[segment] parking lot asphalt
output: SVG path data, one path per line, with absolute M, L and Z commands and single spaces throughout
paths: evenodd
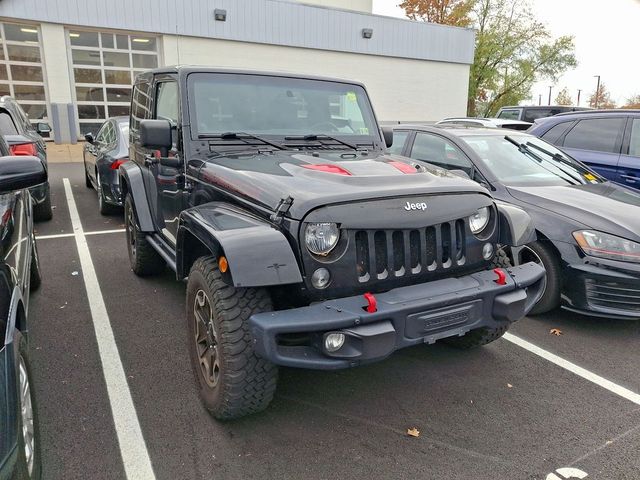
M 405 349 L 383 362 L 350 370 L 329 372 L 283 369 L 274 402 L 265 412 L 233 422 L 219 422 L 211 418 L 200 404 L 189 362 L 184 311 L 185 286 L 168 271 L 157 277 L 142 279 L 130 272 L 123 232 L 85 235 L 144 441 L 139 450 L 148 452 L 156 479 L 390 479 L 553 479 L 565 476 L 547 477 L 561 467 L 588 473 L 587 479 L 640 479 L 640 405 L 503 339 L 474 351 L 459 351 L 440 344 Z M 98 212 L 95 192 L 85 187 L 81 163 L 50 165 L 54 219 L 36 225 L 44 281 L 40 290 L 33 293 L 29 312 L 32 361 L 42 439 L 43 479 L 127 479 L 114 419 L 120 413 L 111 409 L 90 307 L 97 299 L 86 291 L 74 236 L 50 237 L 73 233 L 62 178 L 68 178 L 85 233 L 123 229 L 121 214 L 103 218 Z M 509 332 L 637 394 L 640 390 L 639 323 L 585 317 L 562 310 L 544 316 L 522 319 Z M 421 432 L 417 438 L 405 434 L 413 426 Z M 553 327 L 562 331 L 560 337 L 549 333 Z

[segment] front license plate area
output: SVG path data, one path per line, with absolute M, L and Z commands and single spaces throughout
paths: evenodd
M 408 315 L 405 326 L 405 336 L 408 338 L 417 338 L 424 337 L 429 334 L 469 323 L 480 317 L 482 306 L 482 300 L 476 300 L 464 304 L 432 310 Z

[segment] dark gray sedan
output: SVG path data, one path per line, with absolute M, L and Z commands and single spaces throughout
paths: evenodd
M 107 215 L 119 211 L 122 206 L 122 202 L 118 174 L 118 169 L 121 164 L 129 160 L 129 117 L 122 116 L 108 119 L 102 126 L 95 137 L 90 132 L 85 135 L 86 143 L 83 150 L 83 157 L 85 173 L 86 186 L 97 190 L 100 214 Z

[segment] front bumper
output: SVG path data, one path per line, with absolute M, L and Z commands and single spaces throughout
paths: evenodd
M 377 312 L 368 314 L 364 308 L 367 304 L 362 295 L 332 300 L 300 308 L 255 314 L 249 319 L 257 354 L 279 365 L 315 369 L 337 369 L 350 367 L 383 359 L 398 349 L 422 343 L 432 343 L 443 338 L 463 335 L 473 329 L 485 327 L 495 328 L 516 321 L 527 314 L 540 296 L 545 273 L 542 267 L 532 262 L 507 270 L 505 285 L 496 284 L 497 274 L 490 270 L 456 278 L 444 279 L 396 289 L 376 295 Z M 333 354 L 322 349 L 322 337 L 329 332 L 339 332 L 346 335 L 345 345 Z M 290 341 L 295 338 L 304 339 L 298 343 Z

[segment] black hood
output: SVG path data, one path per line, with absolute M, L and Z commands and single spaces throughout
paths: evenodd
M 508 187 L 509 193 L 518 200 L 533 206 L 553 212 L 580 223 L 591 229 L 613 234 L 634 240 L 640 240 L 640 194 L 621 186 L 608 182 L 603 183 L 568 186 L 550 186 Z
M 395 197 L 422 195 L 462 193 L 479 193 L 489 196 L 487 190 L 472 181 L 450 173 L 443 169 L 420 165 L 405 157 L 372 152 L 366 154 L 349 152 L 323 153 L 319 156 L 297 151 L 277 151 L 273 152 L 219 156 L 211 158 L 199 165 L 197 176 L 206 183 L 218 186 L 275 211 L 281 200 L 290 196 L 294 200 L 287 216 L 300 220 L 310 211 L 320 206 L 346 202 Z M 328 166 L 322 168 L 347 171 L 348 175 L 307 168 L 313 165 Z M 191 167 L 197 166 L 190 162 Z

